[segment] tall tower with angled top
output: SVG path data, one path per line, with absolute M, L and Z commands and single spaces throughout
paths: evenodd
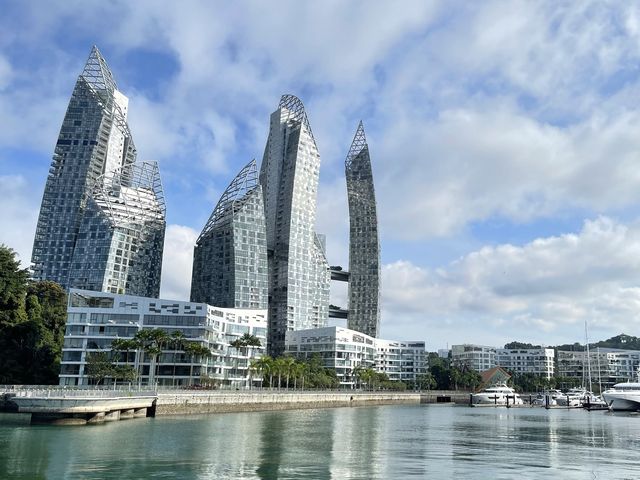
M 126 168 L 136 161 L 136 149 L 127 124 L 128 99 L 120 92 L 104 58 L 98 49 L 94 46 L 73 90 L 56 144 L 42 199 L 31 260 L 33 277 L 38 280 L 52 280 L 67 288 L 71 285 L 135 294 L 138 290 L 128 291 L 125 287 L 132 282 L 129 262 L 134 260 L 122 254 L 126 248 L 139 248 L 127 239 L 116 242 L 113 259 L 119 263 L 110 265 L 112 275 L 101 280 L 97 272 L 105 267 L 98 258 L 106 254 L 108 232 L 98 229 L 97 218 L 107 219 L 113 224 L 121 225 L 123 220 L 119 206 L 124 205 L 128 221 L 140 215 L 161 216 L 164 225 L 164 208 L 156 167 Z M 156 250 L 149 255 L 162 257 L 162 241 L 158 236 L 154 242 Z M 152 172 L 153 179 L 138 184 L 137 173 Z M 159 281 L 159 266 L 150 272 L 151 284 Z M 103 190 L 102 185 L 107 181 L 115 181 L 113 190 Z M 78 238 L 84 223 L 86 237 Z M 80 239 L 84 250 L 75 252 Z M 105 243 L 93 252 L 100 240 Z M 89 208 L 91 219 L 84 218 Z M 142 202 L 134 208 L 135 200 Z M 134 257 L 141 258 L 139 250 Z M 121 172 L 113 176 L 108 172 Z M 157 291 L 154 285 L 149 291 Z
M 134 164 L 128 163 L 119 168 L 109 171 L 97 179 L 85 206 L 70 266 L 69 286 L 75 288 L 157 298 L 159 296 L 165 227 L 165 203 L 158 167 L 155 162 L 142 162 Z
M 284 351 L 285 331 L 313 328 L 325 326 L 328 316 L 329 274 L 323 241 L 315 232 L 317 194 L 319 179 L 320 155 L 302 102 L 294 95 L 283 95 L 276 111 L 271 114 L 269 134 L 260 171 L 260 180 L 264 193 L 269 273 L 269 317 L 268 346 L 270 355 L 280 355 Z
M 380 327 L 380 249 L 375 194 L 369 150 L 362 122 L 360 122 L 346 159 L 345 165 L 350 224 L 349 261 L 349 285 L 348 328 L 378 338 Z
M 266 309 L 268 289 L 266 230 L 262 189 L 259 183 L 256 163 L 253 159 L 238 174 L 224 192 L 197 240 L 194 252 L 191 291 L 191 301 L 205 303 L 225 308 Z

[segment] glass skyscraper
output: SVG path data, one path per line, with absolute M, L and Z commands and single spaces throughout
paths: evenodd
M 319 178 L 320 156 L 302 102 L 294 95 L 283 95 L 276 111 L 271 115 L 269 134 L 260 171 L 260 180 L 264 193 L 269 273 L 269 353 L 274 356 L 283 353 L 286 331 L 321 327 L 325 325 L 328 317 L 329 273 L 323 243 L 314 230 L 316 218 L 316 203 Z
M 66 288 L 73 286 L 141 295 L 158 295 L 164 231 L 164 206 L 157 167 L 150 164 L 129 168 L 136 161 L 136 150 L 127 122 L 128 99 L 118 89 L 110 69 L 98 49 L 94 46 L 73 91 L 58 138 L 45 188 L 36 231 L 32 256 L 32 270 L 34 279 L 56 281 Z M 84 237 L 78 238 L 82 229 Z
M 345 162 L 350 224 L 349 263 L 349 285 L 348 328 L 361 332 L 372 337 L 378 337 L 380 328 L 380 248 L 374 186 L 369 151 L 362 122 L 360 122 Z
M 267 251 L 263 196 L 262 189 L 258 181 L 257 163 L 253 160 L 241 170 L 222 195 L 198 239 L 194 251 L 191 291 L 191 301 L 205 303 L 225 308 L 266 309 L 268 297 Z
M 127 164 L 98 178 L 85 207 L 71 263 L 69 281 L 70 287 L 114 293 L 153 297 L 159 297 L 162 259 L 165 229 L 165 203 L 157 164 L 153 162 L 143 162 L 138 164 Z

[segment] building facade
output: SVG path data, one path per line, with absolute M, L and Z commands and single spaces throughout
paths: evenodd
M 369 151 L 362 122 L 360 122 L 346 159 L 345 166 L 350 222 L 349 253 L 349 278 L 348 328 L 361 332 L 373 337 L 377 337 L 380 329 L 380 247 L 374 185 Z
M 386 373 L 391 381 L 415 381 L 417 376 L 427 372 L 427 354 L 424 342 L 403 342 L 378 339 L 353 330 L 336 326 L 312 329 L 291 331 L 286 332 L 286 353 L 300 359 L 307 360 L 317 356 L 324 367 L 335 369 L 341 386 L 345 388 L 355 388 L 358 383 L 356 372 L 358 368 L 371 368 L 380 373 Z
M 554 376 L 555 370 L 555 350 L 551 348 L 517 349 L 503 349 L 496 349 L 495 360 L 496 358 L 496 365 L 505 369 L 516 375 L 528 373 L 540 376 L 549 379 Z
M 319 180 L 320 156 L 302 102 L 295 96 L 283 95 L 277 110 L 271 115 L 269 134 L 260 171 L 260 183 L 263 189 L 266 222 L 269 281 L 269 350 L 271 355 L 278 356 L 284 352 L 286 331 L 325 327 L 328 316 L 328 302 L 330 274 L 321 241 L 315 232 L 317 190 Z
M 495 357 L 496 351 L 495 347 L 470 344 L 464 344 L 460 345 L 452 345 L 451 352 L 451 361 L 453 366 L 470 368 L 478 372 L 487 370 L 496 366 L 496 361 Z
M 559 376 L 577 379 L 586 385 L 589 381 L 589 370 L 591 373 L 591 381 L 592 385 L 600 383 L 606 388 L 618 383 L 637 380 L 638 369 L 640 368 L 640 351 L 609 348 L 595 348 L 590 350 L 588 357 L 586 351 L 557 351 L 557 370 Z
M 418 375 L 427 373 L 428 361 L 425 342 L 395 341 L 376 339 L 376 358 L 375 367 L 378 372 L 385 373 L 391 381 L 415 382 Z
M 114 339 L 131 339 L 138 332 L 144 329 L 161 329 L 170 335 L 177 331 L 181 332 L 187 342 L 194 342 L 207 348 L 212 352 L 210 357 L 188 355 L 184 350 L 168 344 L 163 347 L 152 376 L 150 370 L 152 362 L 142 351 L 128 352 L 123 363 L 131 365 L 139 372 L 139 382 L 147 385 L 152 377 L 160 385 L 188 385 L 198 383 L 203 376 L 217 380 L 220 384 L 242 386 L 247 385 L 250 381 L 259 382 L 249 371 L 249 361 L 264 354 L 266 342 L 267 309 L 225 309 L 201 303 L 164 300 L 145 297 L 72 289 L 69 296 L 67 326 L 63 347 L 60 378 L 60 385 L 86 385 L 92 382 L 87 370 L 87 361 L 92 352 L 109 352 Z M 245 333 L 256 335 L 263 346 L 237 350 L 230 344 Z
M 324 367 L 334 369 L 342 387 L 353 388 L 357 383 L 355 372 L 358 367 L 365 368 L 373 368 L 375 364 L 376 352 L 375 339 L 359 332 L 335 326 L 311 329 L 290 331 L 286 332 L 286 353 L 302 360 L 308 360 L 314 357 L 318 357 Z
M 32 271 L 34 279 L 55 281 L 68 288 L 70 273 L 75 247 L 87 201 L 99 177 L 107 172 L 135 162 L 136 150 L 127 123 L 128 98 L 118 90 L 112 74 L 97 48 L 93 47 L 83 71 L 76 82 L 62 125 L 56 145 L 44 192 L 35 235 L 32 257 Z
M 253 159 L 239 173 L 224 192 L 196 242 L 192 274 L 191 301 L 212 304 L 227 308 L 247 308 L 266 309 L 268 302 L 268 279 L 266 230 L 262 189 L 258 182 L 257 164 Z
M 134 164 L 127 164 L 98 177 L 84 209 L 69 270 L 69 286 L 74 288 L 150 297 L 159 297 L 165 228 L 165 202 L 157 164 L 153 161 Z

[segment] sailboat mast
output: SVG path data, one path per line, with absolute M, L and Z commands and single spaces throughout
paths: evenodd
M 589 349 L 588 331 L 587 328 L 587 321 L 585 318 L 585 333 L 586 351 L 587 363 L 588 381 L 588 385 L 590 393 L 592 391 L 591 378 L 590 352 Z

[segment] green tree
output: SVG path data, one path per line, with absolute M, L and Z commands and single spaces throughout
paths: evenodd
M 26 269 L 21 269 L 15 251 L 1 244 L 0 249 L 0 383 L 23 384 L 57 384 L 60 371 L 61 352 L 66 318 L 66 294 L 60 286 L 52 282 L 28 282 L 28 274 Z
M 203 359 L 211 356 L 212 354 L 211 350 L 207 347 L 197 342 L 193 341 L 188 341 L 190 342 L 186 342 L 183 348 L 186 354 L 190 356 L 190 370 L 189 381 L 191 385 L 193 377 L 193 366 L 194 360 L 198 358 L 202 361 Z
M 87 356 L 85 370 L 90 379 L 94 381 L 96 385 L 100 385 L 102 383 L 108 378 L 113 377 L 115 373 L 115 368 L 107 351 L 97 351 L 95 352 L 90 352 Z
M 431 390 L 433 389 L 438 385 L 433 375 L 429 372 L 426 373 L 422 374 L 416 376 L 416 387 L 420 390 Z
M 15 251 L 3 244 L 0 247 L 0 329 L 7 326 L 12 326 L 27 320 L 27 316 L 25 308 L 25 299 L 27 291 L 28 269 L 20 269 L 20 262 Z

